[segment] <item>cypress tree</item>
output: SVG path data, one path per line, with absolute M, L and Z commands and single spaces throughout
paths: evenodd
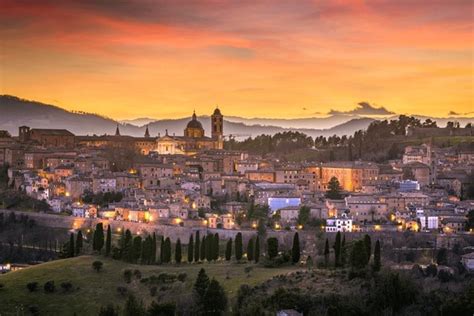
M 231 260 L 232 252 L 232 238 L 231 238 L 227 241 L 226 248 L 225 257 L 226 261 L 230 261 Z
M 125 233 L 124 241 L 123 244 L 124 244 L 122 254 L 122 259 L 128 262 L 132 262 L 133 260 L 133 253 L 132 249 L 133 239 L 131 232 L 127 229 Z
M 213 240 L 214 243 L 213 252 L 214 257 L 213 258 L 214 260 L 218 260 L 219 258 L 219 234 L 217 233 L 215 233 Z
M 103 225 L 102 223 L 98 223 L 94 232 L 93 241 L 93 250 L 100 252 L 102 249 L 104 245 L 104 236 Z
M 161 236 L 160 249 L 160 263 L 164 263 L 165 257 L 165 243 L 164 236 Z
M 82 231 L 79 230 L 78 235 L 77 233 L 76 243 L 75 247 L 76 255 L 78 255 L 82 252 L 83 242 L 83 238 Z
M 116 259 L 121 259 L 123 260 L 124 255 L 123 255 L 125 244 L 125 230 L 123 229 L 122 228 L 121 233 L 118 243 L 118 250 L 119 248 L 118 254 L 118 258 Z
M 140 263 L 143 264 L 147 264 L 148 256 L 148 252 L 147 254 L 148 248 L 148 237 L 142 240 L 141 248 L 141 252 L 139 256 L 140 258 Z
M 213 279 L 209 283 L 204 296 L 201 305 L 203 315 L 222 315 L 226 312 L 227 308 L 228 300 L 224 290 L 217 280 Z
M 201 243 L 200 252 L 200 260 L 202 261 L 206 259 L 206 249 L 207 245 L 206 242 L 206 236 L 203 236 Z
M 324 253 L 325 259 L 325 263 L 326 267 L 328 266 L 329 262 L 329 253 L 330 255 L 329 242 L 327 237 L 326 239 Z
M 193 290 L 197 300 L 197 304 L 200 305 L 202 304 L 202 301 L 209 285 L 209 278 L 203 268 L 201 268 L 199 272 L 193 287 Z
M 213 252 L 214 248 L 213 237 L 215 235 L 211 234 L 208 234 L 206 237 L 206 242 L 205 253 L 206 259 L 209 263 L 213 258 Z
M 181 263 L 182 256 L 181 249 L 181 242 L 179 238 L 178 238 L 176 243 L 175 250 L 175 261 L 177 264 Z
M 142 239 L 140 236 L 136 236 L 133 240 L 132 251 L 132 262 L 135 263 L 137 262 L 140 256 L 141 252 L 142 243 Z
M 156 237 L 156 234 L 154 231 L 152 239 L 151 252 L 151 258 L 150 263 L 153 264 L 156 262 L 157 243 Z
M 112 226 L 108 225 L 106 239 L 106 244 L 105 246 L 106 250 L 106 255 L 107 257 L 110 253 L 111 249 L 111 227 Z
M 188 247 L 188 254 L 187 261 L 190 263 L 192 263 L 194 254 L 194 236 L 192 233 L 189 238 Z
M 70 236 L 68 251 L 68 257 L 74 257 L 75 255 L 74 238 L 74 233 L 71 233 Z
M 364 243 L 366 248 L 367 260 L 367 264 L 370 260 L 371 254 L 371 239 L 369 235 L 367 233 L 364 237 Z
M 256 263 L 258 263 L 260 258 L 260 240 L 258 234 L 255 242 L 255 248 L 254 259 Z
M 278 254 L 278 239 L 274 237 L 272 237 L 267 239 L 267 253 L 269 258 L 271 259 L 275 258 Z
M 339 267 L 340 265 L 341 244 L 341 233 L 339 232 L 337 232 L 334 246 L 335 256 L 335 267 Z
M 153 257 L 153 240 L 152 236 L 148 235 L 146 239 L 146 245 L 145 260 L 146 264 L 151 264 L 154 262 Z
M 196 231 L 195 245 L 194 250 L 194 258 L 195 262 L 198 262 L 200 259 L 200 232 L 198 231 Z
M 235 241 L 235 256 L 237 261 L 240 261 L 242 257 L 243 252 L 242 235 L 240 231 L 239 233 L 237 233 Z
M 341 266 L 344 267 L 346 263 L 346 258 L 347 256 L 346 251 L 347 253 L 346 246 L 345 234 L 344 234 L 342 239 L 341 246 L 341 257 L 340 255 L 341 262 Z
M 376 271 L 380 271 L 381 267 L 381 249 L 380 242 L 381 241 L 377 240 L 375 246 L 374 253 L 374 257 L 373 270 Z
M 364 240 L 359 240 L 354 243 L 350 256 L 350 261 L 352 268 L 356 269 L 360 269 L 364 268 L 367 264 L 367 252 L 366 254 L 367 249 Z
M 300 250 L 299 235 L 297 231 L 294 235 L 293 241 L 292 254 L 292 262 L 294 263 L 298 263 L 300 259 Z
M 351 161 L 353 160 L 352 145 L 352 140 L 350 140 L 348 144 L 348 160 Z
M 247 258 L 249 262 L 253 260 L 254 258 L 254 242 L 253 238 L 250 238 L 247 245 Z
M 171 262 L 171 242 L 169 237 L 168 236 L 165 240 L 165 262 L 167 263 Z

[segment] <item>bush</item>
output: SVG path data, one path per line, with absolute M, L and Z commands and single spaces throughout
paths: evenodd
M 28 307 L 28 311 L 29 311 L 31 315 L 35 316 L 39 316 L 40 314 L 39 307 L 36 305 L 31 305 Z
M 185 281 L 187 277 L 187 274 L 185 273 L 179 273 L 177 277 L 178 280 L 182 282 L 186 282 Z
M 102 270 L 103 264 L 101 261 L 94 261 L 92 264 L 94 270 L 97 270 L 95 271 L 100 272 L 101 268 Z
M 176 305 L 173 303 L 163 303 L 159 304 L 155 302 L 152 302 L 150 306 L 148 307 L 147 311 L 148 315 L 155 316 L 153 315 L 168 316 L 174 316 L 176 312 Z
M 33 292 L 37 290 L 38 288 L 38 282 L 29 282 L 26 286 L 30 292 Z
M 439 280 L 444 283 L 447 282 L 448 282 L 453 279 L 453 276 L 448 270 L 444 269 L 440 269 L 437 275 Z
M 54 281 L 50 280 L 52 281 L 47 281 L 44 285 L 44 291 L 47 293 L 53 293 L 55 290 L 55 286 Z
M 158 276 L 158 282 L 166 284 L 173 283 L 176 281 L 177 277 L 175 274 L 167 273 L 160 273 Z
M 438 271 L 437 270 L 437 266 L 433 264 L 431 264 L 426 267 L 425 272 L 426 276 L 429 276 L 436 277 Z
M 157 286 L 152 286 L 150 289 L 150 294 L 153 298 L 156 294 L 157 292 Z
M 424 277 L 424 273 L 423 268 L 418 264 L 414 264 L 411 270 L 412 275 L 416 278 L 422 278 Z
M 72 283 L 70 282 L 63 282 L 60 284 L 61 288 L 65 291 L 63 292 L 69 292 L 72 288 Z
M 124 296 L 126 296 L 128 291 L 128 289 L 127 288 L 122 286 L 118 286 L 117 289 L 117 293 L 118 291 L 119 295 Z
M 131 270 L 127 269 L 123 272 L 124 279 L 126 283 L 130 283 L 131 282 L 132 272 Z
M 140 270 L 136 269 L 133 271 L 133 276 L 134 274 L 135 278 L 140 279 L 142 278 L 142 275 Z
M 100 310 L 98 315 L 101 316 L 118 316 L 119 314 L 119 308 L 114 306 L 111 304 L 110 304 L 106 306 L 102 306 Z

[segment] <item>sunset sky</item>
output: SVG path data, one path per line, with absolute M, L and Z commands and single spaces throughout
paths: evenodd
M 399 113 L 445 116 L 451 111 L 463 114 L 474 111 L 473 20 L 473 1 L 443 0 L 353 1 L 345 0 L 295 1 L 218 0 L 190 1 L 170 0 L 144 1 L 132 0 L 44 1 L 0 0 L 0 94 L 9 94 L 53 104 L 69 109 L 98 113 L 119 119 L 141 117 L 165 118 L 189 116 L 194 108 L 198 114 L 208 114 L 218 104 L 224 114 L 248 117 L 306 117 L 353 109 L 361 101 Z

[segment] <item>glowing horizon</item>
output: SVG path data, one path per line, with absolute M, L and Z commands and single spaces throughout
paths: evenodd
M 111 5 L 106 1 L 85 0 L 81 4 L 68 0 L 22 1 L 0 0 L 0 38 L 0 93 L 51 104 L 70 110 L 90 112 L 118 119 L 188 117 L 194 108 L 199 115 L 209 115 L 218 104 L 226 116 L 269 118 L 303 118 L 353 110 L 359 102 L 365 101 L 378 108 L 383 106 L 388 112 L 446 117 L 451 110 L 462 116 L 472 116 L 474 88 L 472 1 L 459 0 L 443 3 L 436 1 L 314 1 L 223 1 L 215 0 L 193 1 L 143 1 L 125 0 Z

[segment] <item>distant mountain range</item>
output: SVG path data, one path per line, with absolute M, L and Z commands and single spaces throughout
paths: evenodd
M 149 118 L 141 118 L 133 120 L 119 121 L 94 114 L 68 111 L 56 106 L 22 99 L 13 96 L 4 95 L 0 97 L 0 129 L 7 130 L 13 135 L 18 135 L 18 126 L 25 125 L 35 128 L 62 128 L 67 129 L 77 135 L 93 135 L 114 134 L 118 123 L 122 135 L 143 136 L 147 125 L 152 136 L 163 135 L 167 129 L 169 134 L 183 135 L 183 131 L 190 118 L 170 119 L 157 120 Z M 354 115 L 346 115 L 336 114 L 326 117 L 321 117 L 298 119 L 262 119 L 256 118 L 250 119 L 238 117 L 225 117 L 224 129 L 225 135 L 233 135 L 238 139 L 265 134 L 273 134 L 290 130 L 303 132 L 311 136 L 352 135 L 355 131 L 366 128 L 375 119 Z M 474 122 L 474 118 L 448 117 L 450 118 L 431 118 L 437 121 L 439 125 L 443 125 L 450 120 L 458 120 L 463 126 L 468 122 Z M 207 135 L 210 135 L 210 116 L 202 116 L 198 118 L 202 123 Z M 429 117 L 419 117 L 423 120 Z

